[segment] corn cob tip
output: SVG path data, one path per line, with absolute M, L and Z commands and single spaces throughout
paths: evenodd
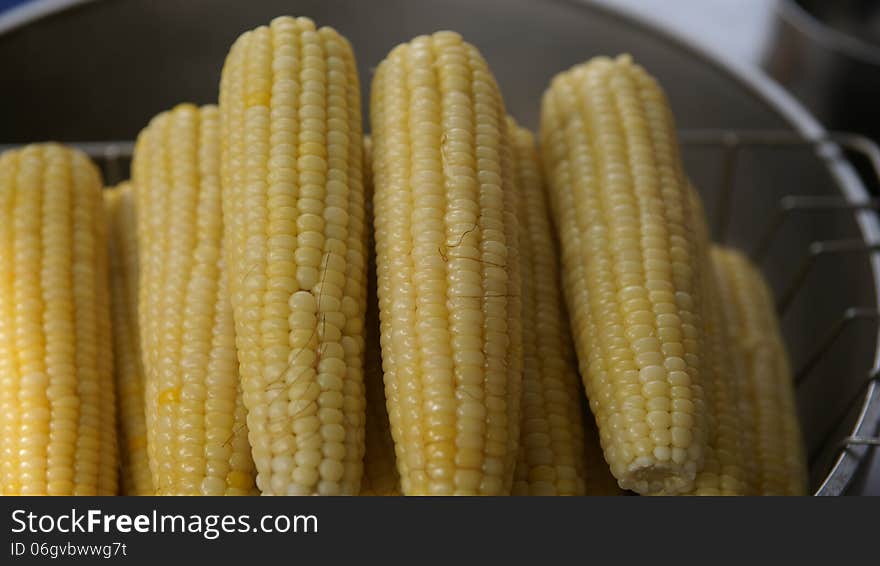
M 68 154 L 72 164 L 78 167 L 82 166 L 101 177 L 99 168 L 97 166 L 86 153 L 79 149 L 68 146 L 60 142 L 50 140 L 46 141 L 32 143 L 21 147 L 9 149 L 0 153 L 0 159 L 8 160 L 15 159 L 19 159 L 25 156 L 33 156 L 45 153 L 64 153 Z
M 618 55 L 613 59 L 615 63 L 622 65 L 631 66 L 639 66 L 635 62 L 631 54 L 627 53 L 623 53 Z
M 436 42 L 438 46 L 467 43 L 460 33 L 450 30 L 439 30 L 429 34 L 423 34 L 416 36 L 405 42 L 399 44 L 393 47 L 382 61 L 379 66 L 402 55 L 416 45 L 428 45 Z
M 311 18 L 300 16 L 282 15 L 276 17 L 271 20 L 268 27 L 275 27 L 293 25 L 297 25 L 306 29 L 316 30 L 316 23 Z

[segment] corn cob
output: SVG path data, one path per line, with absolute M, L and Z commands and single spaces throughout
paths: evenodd
M 527 318 L 529 295 L 527 277 L 523 272 L 523 341 L 524 361 L 526 366 L 531 343 L 538 344 L 538 362 L 543 364 L 543 369 L 552 368 L 562 360 L 562 371 L 570 374 L 562 383 L 565 390 L 560 394 L 559 384 L 549 386 L 548 400 L 554 398 L 567 409 L 560 424 L 560 415 L 543 415 L 543 405 L 529 402 L 530 371 L 524 366 L 523 424 L 514 495 L 536 495 L 567 494 L 566 490 L 542 489 L 541 482 L 530 481 L 526 454 L 541 452 L 528 445 L 528 416 L 530 411 L 537 416 L 532 423 L 532 427 L 545 427 L 549 433 L 551 444 L 555 442 L 558 453 L 572 453 L 577 479 L 577 489 L 572 495 L 607 496 L 624 495 L 610 471 L 602 453 L 597 429 L 588 408 L 580 385 L 576 358 L 567 325 L 567 314 L 558 290 L 559 281 L 549 282 L 561 276 L 555 254 L 548 254 L 546 250 L 556 250 L 558 245 L 552 232 L 540 166 L 531 133 L 515 125 L 509 117 L 508 127 L 516 141 L 518 184 L 521 189 L 520 212 L 520 237 L 521 266 L 524 271 L 528 269 L 528 252 L 534 259 L 533 280 L 545 282 L 535 298 L 535 316 L 546 323 L 533 325 Z M 541 387 L 539 381 L 531 390 L 540 400 Z M 536 241 L 533 248 L 528 247 L 528 240 L 535 240 L 538 234 L 547 234 Z M 525 192 L 537 180 L 539 192 Z M 543 211 L 542 215 L 535 216 L 534 209 Z M 549 279 L 546 274 L 557 274 Z
M 364 467 L 360 495 L 400 495 L 400 481 L 396 466 L 393 441 L 386 407 L 379 337 L 378 303 L 376 297 L 375 255 L 369 252 L 367 287 L 364 366 L 364 382 L 367 402 L 366 407 Z M 372 186 L 371 141 L 368 135 L 364 137 L 364 184 L 368 227 L 372 228 Z M 372 230 L 368 230 L 368 250 L 373 249 Z
M 513 158 L 506 131 L 505 112 L 498 87 L 484 59 L 476 49 L 453 32 L 438 32 L 395 47 L 377 69 L 372 83 L 371 116 L 374 149 L 375 227 L 382 355 L 386 394 L 402 489 L 405 494 L 508 494 L 512 486 L 519 434 L 519 413 L 522 375 L 517 216 L 517 198 L 512 176 Z
M 223 210 L 228 229 L 226 239 L 238 349 L 252 445 L 260 489 L 266 494 L 358 494 L 363 463 L 365 406 L 363 368 L 366 261 L 360 97 L 355 61 L 349 42 L 329 27 L 317 29 L 307 18 L 282 17 L 242 35 L 231 48 L 222 72 L 220 100 L 223 128 Z
M 507 126 L 515 159 L 515 182 L 519 195 L 519 248 L 522 301 L 523 354 L 523 386 L 520 446 L 513 494 L 524 495 L 583 495 L 585 491 L 584 464 L 584 430 L 583 405 L 576 359 L 569 332 L 559 285 L 560 273 L 539 162 L 532 134 L 508 117 Z
M 770 290 L 757 269 L 746 257 L 737 251 L 716 246 L 712 251 L 712 259 L 718 272 L 720 293 L 725 310 L 727 328 L 734 355 L 745 360 L 745 415 L 753 415 L 744 422 L 753 423 L 749 435 L 754 441 L 753 452 L 746 457 L 757 462 L 757 490 L 760 495 L 806 495 L 807 473 L 790 369 Z
M 101 174 L 83 153 L 55 144 L 35 144 L 0 155 L 0 493 L 7 495 L 114 495 L 117 490 L 117 455 L 111 349 L 104 346 L 110 341 L 109 292 L 107 282 L 106 229 L 101 198 Z
M 705 452 L 703 469 L 698 472 L 692 495 L 748 495 L 746 468 L 747 456 L 741 434 L 746 425 L 741 419 L 739 378 L 741 374 L 736 374 L 737 368 L 732 362 L 729 347 L 730 343 L 722 314 L 718 287 L 710 264 L 704 272 L 708 275 L 704 287 L 704 296 L 708 302 L 704 322 L 707 353 L 702 370 L 704 377 L 704 392 L 709 410 L 707 416 L 709 435 Z M 710 261 L 706 254 L 706 262 Z
M 234 344 L 233 324 L 221 251 L 223 231 L 219 174 L 219 117 L 217 107 L 182 104 L 155 117 L 137 139 L 133 161 L 140 268 L 139 312 L 146 387 L 146 416 L 149 462 L 156 494 L 223 495 L 255 495 L 253 466 L 248 443 Z
M 695 241 L 699 249 L 699 256 L 703 266 L 703 291 L 706 302 L 703 333 L 706 341 L 707 355 L 703 357 L 704 393 L 707 405 L 706 424 L 708 434 L 703 467 L 698 473 L 691 495 L 747 495 L 751 493 L 749 485 L 751 458 L 747 457 L 749 441 L 746 431 L 747 427 L 742 415 L 743 379 L 742 364 L 731 355 L 716 272 L 710 256 L 710 237 L 702 202 L 695 188 L 688 182 L 688 195 L 694 214 Z
M 153 493 L 152 482 L 146 450 L 147 436 L 144 409 L 144 378 L 137 313 L 138 289 L 138 261 L 136 223 L 133 190 L 129 182 L 104 191 L 104 199 L 108 230 L 111 307 L 113 335 L 114 370 L 118 400 L 117 415 L 119 434 L 121 483 L 122 493 L 126 495 L 149 495 Z
M 580 366 L 591 407 L 598 423 L 604 454 L 621 487 L 643 493 L 679 493 L 689 491 L 702 464 L 707 437 L 700 369 L 704 365 L 702 269 L 694 227 L 696 211 L 691 205 L 677 145 L 673 120 L 664 95 L 656 81 L 626 55 L 613 60 L 601 57 L 556 76 L 543 98 L 541 118 L 542 147 L 554 215 L 562 247 L 563 285 L 573 325 Z

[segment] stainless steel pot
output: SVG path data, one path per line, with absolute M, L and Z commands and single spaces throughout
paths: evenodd
M 880 242 L 880 226 L 870 208 L 863 185 L 835 145 L 824 142 L 826 132 L 789 95 L 756 70 L 721 61 L 608 5 L 565 0 L 427 0 L 421 1 L 263 0 L 244 3 L 234 0 L 159 2 L 148 0 L 119 0 L 87 3 L 0 36 L 0 142 L 16 143 L 50 138 L 61 140 L 131 140 L 152 115 L 180 101 L 214 102 L 220 67 L 229 45 L 240 32 L 280 14 L 294 12 L 335 27 L 350 38 L 359 58 L 361 79 L 367 93 L 371 70 L 392 46 L 415 35 L 443 28 L 456 29 L 481 48 L 498 77 L 510 112 L 529 127 L 537 126 L 539 97 L 553 74 L 593 55 L 629 52 L 659 78 L 668 92 L 684 141 L 686 167 L 729 243 L 753 250 L 775 224 L 761 264 L 779 296 L 790 295 L 782 323 L 794 366 L 803 376 L 797 392 L 806 441 L 811 455 L 812 484 L 818 494 L 842 494 L 850 483 L 865 491 L 857 472 L 864 469 L 868 448 L 850 437 L 872 437 L 880 419 L 880 388 L 866 378 L 877 363 L 876 315 L 880 261 L 870 243 Z M 814 196 L 810 212 L 778 213 L 779 205 L 808 202 L 783 198 L 793 195 Z M 846 240 L 823 248 L 814 242 Z
M 792 92 L 830 128 L 858 131 L 869 135 L 880 140 L 880 113 L 876 103 L 880 87 L 880 4 L 872 0 L 778 0 L 775 25 L 765 55 L 763 65 L 772 76 Z

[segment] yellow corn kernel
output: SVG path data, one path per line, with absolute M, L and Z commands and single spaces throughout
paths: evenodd
M 702 464 L 707 437 L 701 370 L 704 364 L 704 300 L 701 287 L 703 276 L 694 218 L 697 213 L 691 204 L 679 155 L 674 124 L 665 96 L 656 81 L 626 55 L 613 60 L 601 56 L 556 76 L 542 99 L 541 128 L 543 160 L 550 190 L 551 203 L 561 245 L 564 290 L 573 325 L 580 367 L 590 405 L 597 421 L 605 457 L 621 487 L 643 493 L 681 493 L 689 491 Z
M 525 495 L 585 495 L 584 446 L 584 407 L 576 359 L 560 290 L 560 271 L 539 161 L 533 135 L 508 116 L 507 126 L 515 159 L 515 185 L 519 195 L 518 209 L 520 274 L 522 282 L 523 374 L 520 443 L 514 494 Z
M 117 408 L 120 454 L 121 490 L 124 495 L 153 495 L 152 481 L 147 455 L 147 436 L 144 409 L 144 379 L 137 312 L 138 290 L 138 258 L 134 192 L 130 183 L 125 182 L 112 189 L 103 191 L 108 230 L 108 247 L 114 366 L 118 404 Z
M 133 162 L 140 271 L 139 316 L 146 387 L 145 398 L 148 450 L 153 487 L 158 495 L 255 495 L 254 474 L 241 395 L 232 319 L 222 248 L 223 225 L 221 212 L 219 115 L 217 107 L 183 104 L 156 116 L 137 138 Z
M 721 302 L 724 308 L 732 356 L 744 360 L 745 377 L 743 381 L 744 398 L 741 404 L 744 423 L 750 423 L 752 427 L 746 427 L 747 437 L 752 439 L 752 452 L 746 455 L 746 459 L 757 463 L 753 482 L 759 495 L 805 495 L 807 488 L 807 472 L 790 368 L 771 293 L 760 272 L 745 256 L 736 250 L 715 246 L 712 250 L 712 259 L 718 274 Z
M 513 156 L 507 137 L 504 106 L 495 80 L 479 51 L 453 32 L 438 32 L 395 47 L 377 69 L 372 84 L 371 109 L 378 292 L 385 389 L 402 490 L 406 494 L 508 494 L 512 486 L 519 434 L 522 349 L 516 189 L 513 185 Z
M 363 366 L 366 263 L 360 91 L 354 57 L 349 42 L 329 27 L 317 29 L 307 18 L 280 17 L 239 37 L 226 59 L 221 80 L 223 211 L 227 230 L 225 239 L 242 382 L 259 488 L 265 494 L 358 494 L 363 466 L 365 405 Z
M 110 324 L 105 222 L 99 171 L 83 153 L 55 144 L 36 144 L 0 154 L 0 493 L 7 495 L 116 495 L 118 474 L 112 353 L 110 347 Z

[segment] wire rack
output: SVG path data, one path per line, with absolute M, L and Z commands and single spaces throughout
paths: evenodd
M 820 137 L 807 138 L 795 132 L 783 130 L 687 130 L 679 133 L 682 147 L 710 147 L 722 152 L 721 173 L 716 204 L 712 216 L 716 241 L 727 242 L 731 216 L 731 204 L 735 189 L 739 157 L 745 151 L 758 149 L 768 151 L 795 148 L 811 150 L 821 157 L 832 158 L 840 155 L 841 148 L 865 161 L 869 185 L 877 186 L 880 176 L 880 149 L 870 138 L 850 132 L 830 132 Z M 874 436 L 878 424 L 867 422 L 870 404 L 880 386 L 880 369 L 874 364 L 877 356 L 876 347 L 871 367 L 855 392 L 848 399 L 817 442 L 807 447 L 810 468 L 815 466 L 844 421 L 858 406 L 859 410 L 851 430 L 871 430 L 871 435 L 845 434 L 832 449 L 831 464 L 822 486 L 826 484 L 842 460 L 856 449 L 861 451 L 857 463 L 868 462 L 868 452 L 880 444 L 880 436 Z M 822 213 L 876 214 L 880 207 L 880 199 L 871 196 L 859 199 L 848 198 L 843 191 L 836 190 L 834 195 L 808 195 L 788 194 L 779 199 L 769 217 L 759 222 L 756 243 L 748 252 L 752 260 L 761 267 L 783 227 L 794 216 Z M 797 265 L 775 297 L 778 316 L 783 318 L 822 258 L 830 256 L 872 256 L 880 252 L 880 243 L 858 238 L 817 240 L 809 243 Z M 793 372 L 794 387 L 800 388 L 812 377 L 816 368 L 848 328 L 858 321 L 870 321 L 876 327 L 880 317 L 877 307 L 848 306 L 830 326 L 818 330 L 815 335 L 819 337 Z
M 732 200 L 737 176 L 739 157 L 747 151 L 759 149 L 771 151 L 789 148 L 800 148 L 816 152 L 820 157 L 839 156 L 841 148 L 863 159 L 868 166 L 870 184 L 877 186 L 880 182 L 880 148 L 871 140 L 858 134 L 843 132 L 831 132 L 821 137 L 806 138 L 795 132 L 784 130 L 712 130 L 692 129 L 679 132 L 682 148 L 708 148 L 721 152 L 721 169 L 716 204 L 711 214 L 715 241 L 727 242 L 730 225 Z M 844 458 L 856 451 L 857 464 L 866 461 L 867 452 L 880 444 L 880 436 L 874 436 L 878 424 L 865 421 L 870 418 L 870 405 L 880 388 L 880 368 L 872 362 L 871 367 L 855 393 L 851 395 L 818 442 L 808 447 L 809 465 L 813 467 L 848 417 L 858 408 L 852 431 L 871 430 L 869 435 L 845 434 L 834 448 L 828 475 L 833 473 Z M 806 195 L 790 194 L 780 198 L 774 211 L 758 225 L 756 244 L 747 253 L 760 266 L 767 257 L 784 225 L 794 216 L 822 213 L 876 214 L 880 207 L 880 198 L 851 199 L 838 189 L 831 195 Z M 779 316 L 784 317 L 792 303 L 802 289 L 810 274 L 828 256 L 872 256 L 880 253 L 880 242 L 873 242 L 860 238 L 815 240 L 799 253 L 803 256 L 775 298 Z M 818 338 L 793 373 L 794 386 L 799 388 L 812 377 L 815 369 L 849 327 L 859 321 L 868 321 L 876 327 L 880 321 L 880 311 L 875 307 L 853 306 L 846 307 L 838 318 L 826 328 L 816 329 Z M 127 179 L 134 143 L 130 141 L 68 143 L 92 157 L 101 168 L 108 186 Z M 16 146 L 0 144 L 0 152 Z

